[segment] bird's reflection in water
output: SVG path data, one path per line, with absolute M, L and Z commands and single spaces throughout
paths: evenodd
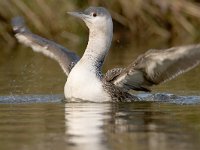
M 66 103 L 65 106 L 65 116 L 66 134 L 68 138 L 67 141 L 69 141 L 71 145 L 72 144 L 74 149 L 78 150 L 91 149 L 100 150 L 107 149 L 105 144 L 102 143 L 104 143 L 106 139 L 103 128 L 105 121 L 109 119 L 109 113 L 111 108 L 110 104 L 106 103 L 102 104 L 92 103 Z
M 132 103 L 65 103 L 65 134 L 66 140 L 68 144 L 68 149 L 81 150 L 91 149 L 100 150 L 106 150 L 112 148 L 116 150 L 127 149 L 139 149 L 143 150 L 150 149 L 154 150 L 161 149 L 165 150 L 172 146 L 171 150 L 181 149 L 184 150 L 191 149 L 195 149 L 199 142 L 199 133 L 195 131 L 194 125 L 191 126 L 190 120 L 187 121 L 182 114 L 187 111 L 191 107 L 163 103 L 163 104 L 158 103 L 144 102 L 136 102 Z M 195 111 L 193 106 L 190 111 Z

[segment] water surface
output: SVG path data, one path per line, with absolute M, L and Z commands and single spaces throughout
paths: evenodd
M 165 103 L 151 102 L 119 103 L 66 103 L 58 103 L 53 103 L 18 104 L 0 104 L 0 149 L 12 149 L 29 150 L 58 149 L 60 150 L 65 149 L 82 150 L 95 149 L 104 150 L 111 149 L 115 150 L 128 149 L 134 149 L 143 150 L 150 149 L 154 150 L 167 149 L 175 150 L 179 149 L 183 150 L 194 149 L 199 149 L 200 135 L 200 123 L 199 114 L 200 112 L 199 105 L 182 105 Z

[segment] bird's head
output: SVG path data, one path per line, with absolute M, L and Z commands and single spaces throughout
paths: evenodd
M 83 20 L 86 24 L 89 29 L 89 30 L 94 31 L 101 31 L 106 32 L 111 31 L 113 30 L 113 26 L 112 19 L 110 14 L 105 8 L 101 7 L 90 7 L 85 10 L 81 12 L 69 12 L 67 13 L 73 16 L 77 17 Z

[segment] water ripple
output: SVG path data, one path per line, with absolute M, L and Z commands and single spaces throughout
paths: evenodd
M 30 103 L 40 103 L 55 102 L 53 103 L 57 102 L 61 102 L 64 98 L 64 96 L 62 95 L 10 95 L 8 96 L 0 96 L 0 104 L 13 104 Z
M 155 94 L 139 94 L 137 95 L 141 100 L 142 101 L 160 102 L 168 103 L 181 104 L 200 104 L 200 96 L 182 96 L 166 93 L 157 93 Z
M 166 103 L 183 104 L 189 105 L 194 104 L 200 104 L 200 96 L 182 96 L 166 93 L 147 94 L 146 93 L 144 94 L 139 94 L 137 95 L 140 99 L 141 102 L 157 102 Z M 61 102 L 64 100 L 64 96 L 62 95 L 11 95 L 7 96 L 0 96 L 0 104 L 13 104 L 30 103 L 52 103 Z M 83 103 L 86 101 L 82 101 L 77 99 L 76 103 L 77 102 L 81 102 Z

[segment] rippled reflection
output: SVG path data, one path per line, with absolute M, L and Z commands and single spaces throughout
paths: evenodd
M 172 104 L 157 102 L 145 102 L 123 103 L 107 103 L 103 104 L 99 103 L 65 103 L 57 103 L 5 104 L 0 104 L 0 150 L 11 150 L 15 149 L 26 150 L 60 149 L 75 150 L 120 150 L 127 149 L 148 150 L 175 150 L 198 150 L 200 141 L 200 120 L 199 115 L 200 113 L 199 104 L 182 105 L 178 104 Z
M 200 142 L 200 134 L 197 129 L 199 127 L 189 121 L 191 120 L 183 118 L 192 115 L 193 117 L 192 121 L 200 122 L 195 115 L 198 107 L 188 106 L 181 106 L 169 104 L 160 104 L 158 103 L 154 104 L 147 102 L 140 102 L 136 103 L 124 103 L 114 104 L 80 103 L 73 103 L 65 104 L 65 111 L 66 141 L 70 144 L 72 149 L 82 150 L 89 149 L 113 149 L 117 150 L 126 149 L 132 149 L 134 148 L 144 150 L 148 149 L 153 150 L 167 150 L 170 146 L 172 150 L 180 149 L 184 150 L 197 148 L 198 144 L 196 144 Z M 183 113 L 187 116 L 182 117 L 181 113 Z
M 109 119 L 111 117 L 107 114 L 109 113 L 111 108 L 110 104 L 89 103 L 68 103 L 66 104 L 65 105 L 65 116 L 66 134 L 69 138 L 68 141 L 69 143 L 74 145 L 74 149 L 79 150 L 89 150 L 87 149 L 96 150 L 101 150 L 106 149 L 106 146 L 102 143 L 104 143 L 106 139 L 103 128 L 105 124 L 105 121 Z
M 112 116 L 112 125 L 107 128 L 107 136 L 113 148 L 118 150 L 123 149 L 136 149 L 147 150 L 145 149 L 154 150 L 167 150 L 170 148 L 171 150 L 182 149 L 180 150 L 195 149 L 198 147 L 200 132 L 196 129 L 199 128 L 188 120 L 183 118 L 186 117 L 193 116 L 192 121 L 198 122 L 200 121 L 197 116 L 193 115 L 197 112 L 197 107 L 189 106 L 191 107 L 185 106 L 168 105 L 149 103 L 132 103 L 130 104 L 120 104 L 115 106 L 115 110 Z M 180 115 L 184 113 L 188 115 Z

